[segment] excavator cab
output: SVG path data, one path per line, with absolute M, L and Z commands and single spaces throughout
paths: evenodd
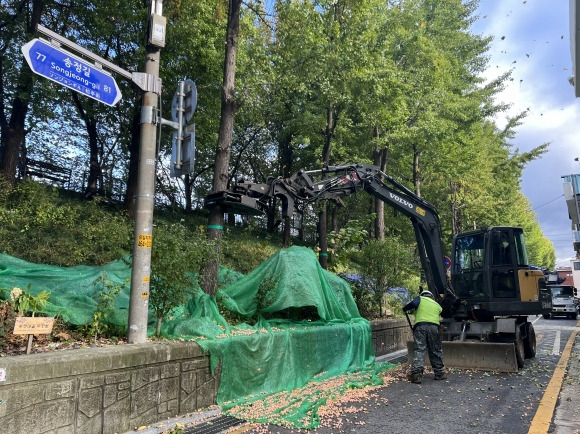
M 454 296 L 452 314 L 442 322 L 445 331 L 443 335 L 443 347 L 446 365 L 471 369 L 489 369 L 508 372 L 515 372 L 524 366 L 524 360 L 535 356 L 536 338 L 532 323 L 528 320 L 528 316 L 549 313 L 552 307 L 551 295 L 546 286 L 543 271 L 530 267 L 523 230 L 516 227 L 490 227 L 455 235 L 452 246 L 451 286 Z
M 540 311 L 549 310 L 551 302 L 550 295 L 546 285 L 543 273 L 530 267 L 523 230 L 516 227 L 491 227 L 456 235 L 453 241 L 453 254 L 451 274 L 451 284 L 460 301 L 454 315 L 455 319 L 470 319 L 487 321 L 499 316 L 514 316 L 536 314 Z

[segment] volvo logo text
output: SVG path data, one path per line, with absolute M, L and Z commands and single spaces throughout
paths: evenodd
M 401 204 L 408 207 L 409 209 L 413 209 L 413 204 L 408 202 L 405 200 L 392 193 L 390 193 L 390 197 Z

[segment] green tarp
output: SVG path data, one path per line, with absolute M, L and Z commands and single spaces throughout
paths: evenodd
M 330 376 L 367 367 L 374 361 L 370 323 L 360 316 L 347 283 L 335 275 L 321 268 L 313 251 L 303 247 L 291 247 L 275 254 L 246 276 L 224 268 L 220 269 L 220 288 L 215 299 L 198 288 L 192 288 L 189 302 L 175 310 L 163 323 L 162 336 L 171 339 L 194 339 L 210 354 L 213 368 L 221 361 L 221 377 L 218 401 L 222 403 L 255 395 L 295 389 L 304 385 L 318 375 Z M 0 255 L 0 286 L 3 298 L 8 299 L 11 288 L 18 287 L 36 294 L 43 290 L 52 292 L 44 313 L 51 316 L 60 315 L 64 321 L 76 325 L 88 324 L 97 306 L 94 295 L 98 288 L 95 282 L 100 278 L 123 287 L 114 302 L 115 310 L 109 321 L 118 326 L 126 326 L 128 320 L 130 265 L 126 259 L 113 262 L 103 267 L 80 266 L 67 268 L 33 264 L 5 255 Z M 224 308 L 239 318 L 246 319 L 241 324 L 229 325 L 219 310 Z M 150 313 L 150 334 L 153 333 L 155 320 Z M 299 318 L 306 311 L 308 318 Z

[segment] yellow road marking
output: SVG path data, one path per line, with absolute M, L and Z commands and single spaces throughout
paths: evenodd
M 528 434 L 547 434 L 549 430 L 550 425 L 558 398 L 573 344 L 577 333 L 575 330 L 570 337 L 566 345 L 549 383 L 539 404 L 535 415 L 529 429 Z

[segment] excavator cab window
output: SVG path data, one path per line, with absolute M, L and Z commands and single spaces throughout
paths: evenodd
M 479 298 L 486 298 L 484 269 L 485 251 L 485 233 L 477 233 L 459 237 L 455 239 L 454 266 L 452 276 L 452 285 L 460 297 Z
M 454 263 L 457 271 L 476 269 L 483 268 L 483 263 L 485 254 L 484 243 L 484 234 L 467 235 L 456 239 L 455 250 L 455 259 Z
M 492 262 L 493 266 L 512 265 L 511 249 L 511 245 L 510 241 L 509 234 L 505 232 L 495 232 L 493 239 L 492 258 Z
M 522 249 L 521 243 L 523 240 L 516 231 L 512 238 L 511 231 L 509 230 L 494 231 L 492 238 L 492 285 L 494 298 L 515 298 L 517 294 L 515 271 L 516 265 L 527 260 L 525 244 Z M 514 261 L 514 251 L 518 261 Z
M 524 234 L 522 230 L 514 230 L 514 240 L 516 253 L 517 265 L 520 267 L 529 267 L 529 260 L 525 243 L 525 239 Z

